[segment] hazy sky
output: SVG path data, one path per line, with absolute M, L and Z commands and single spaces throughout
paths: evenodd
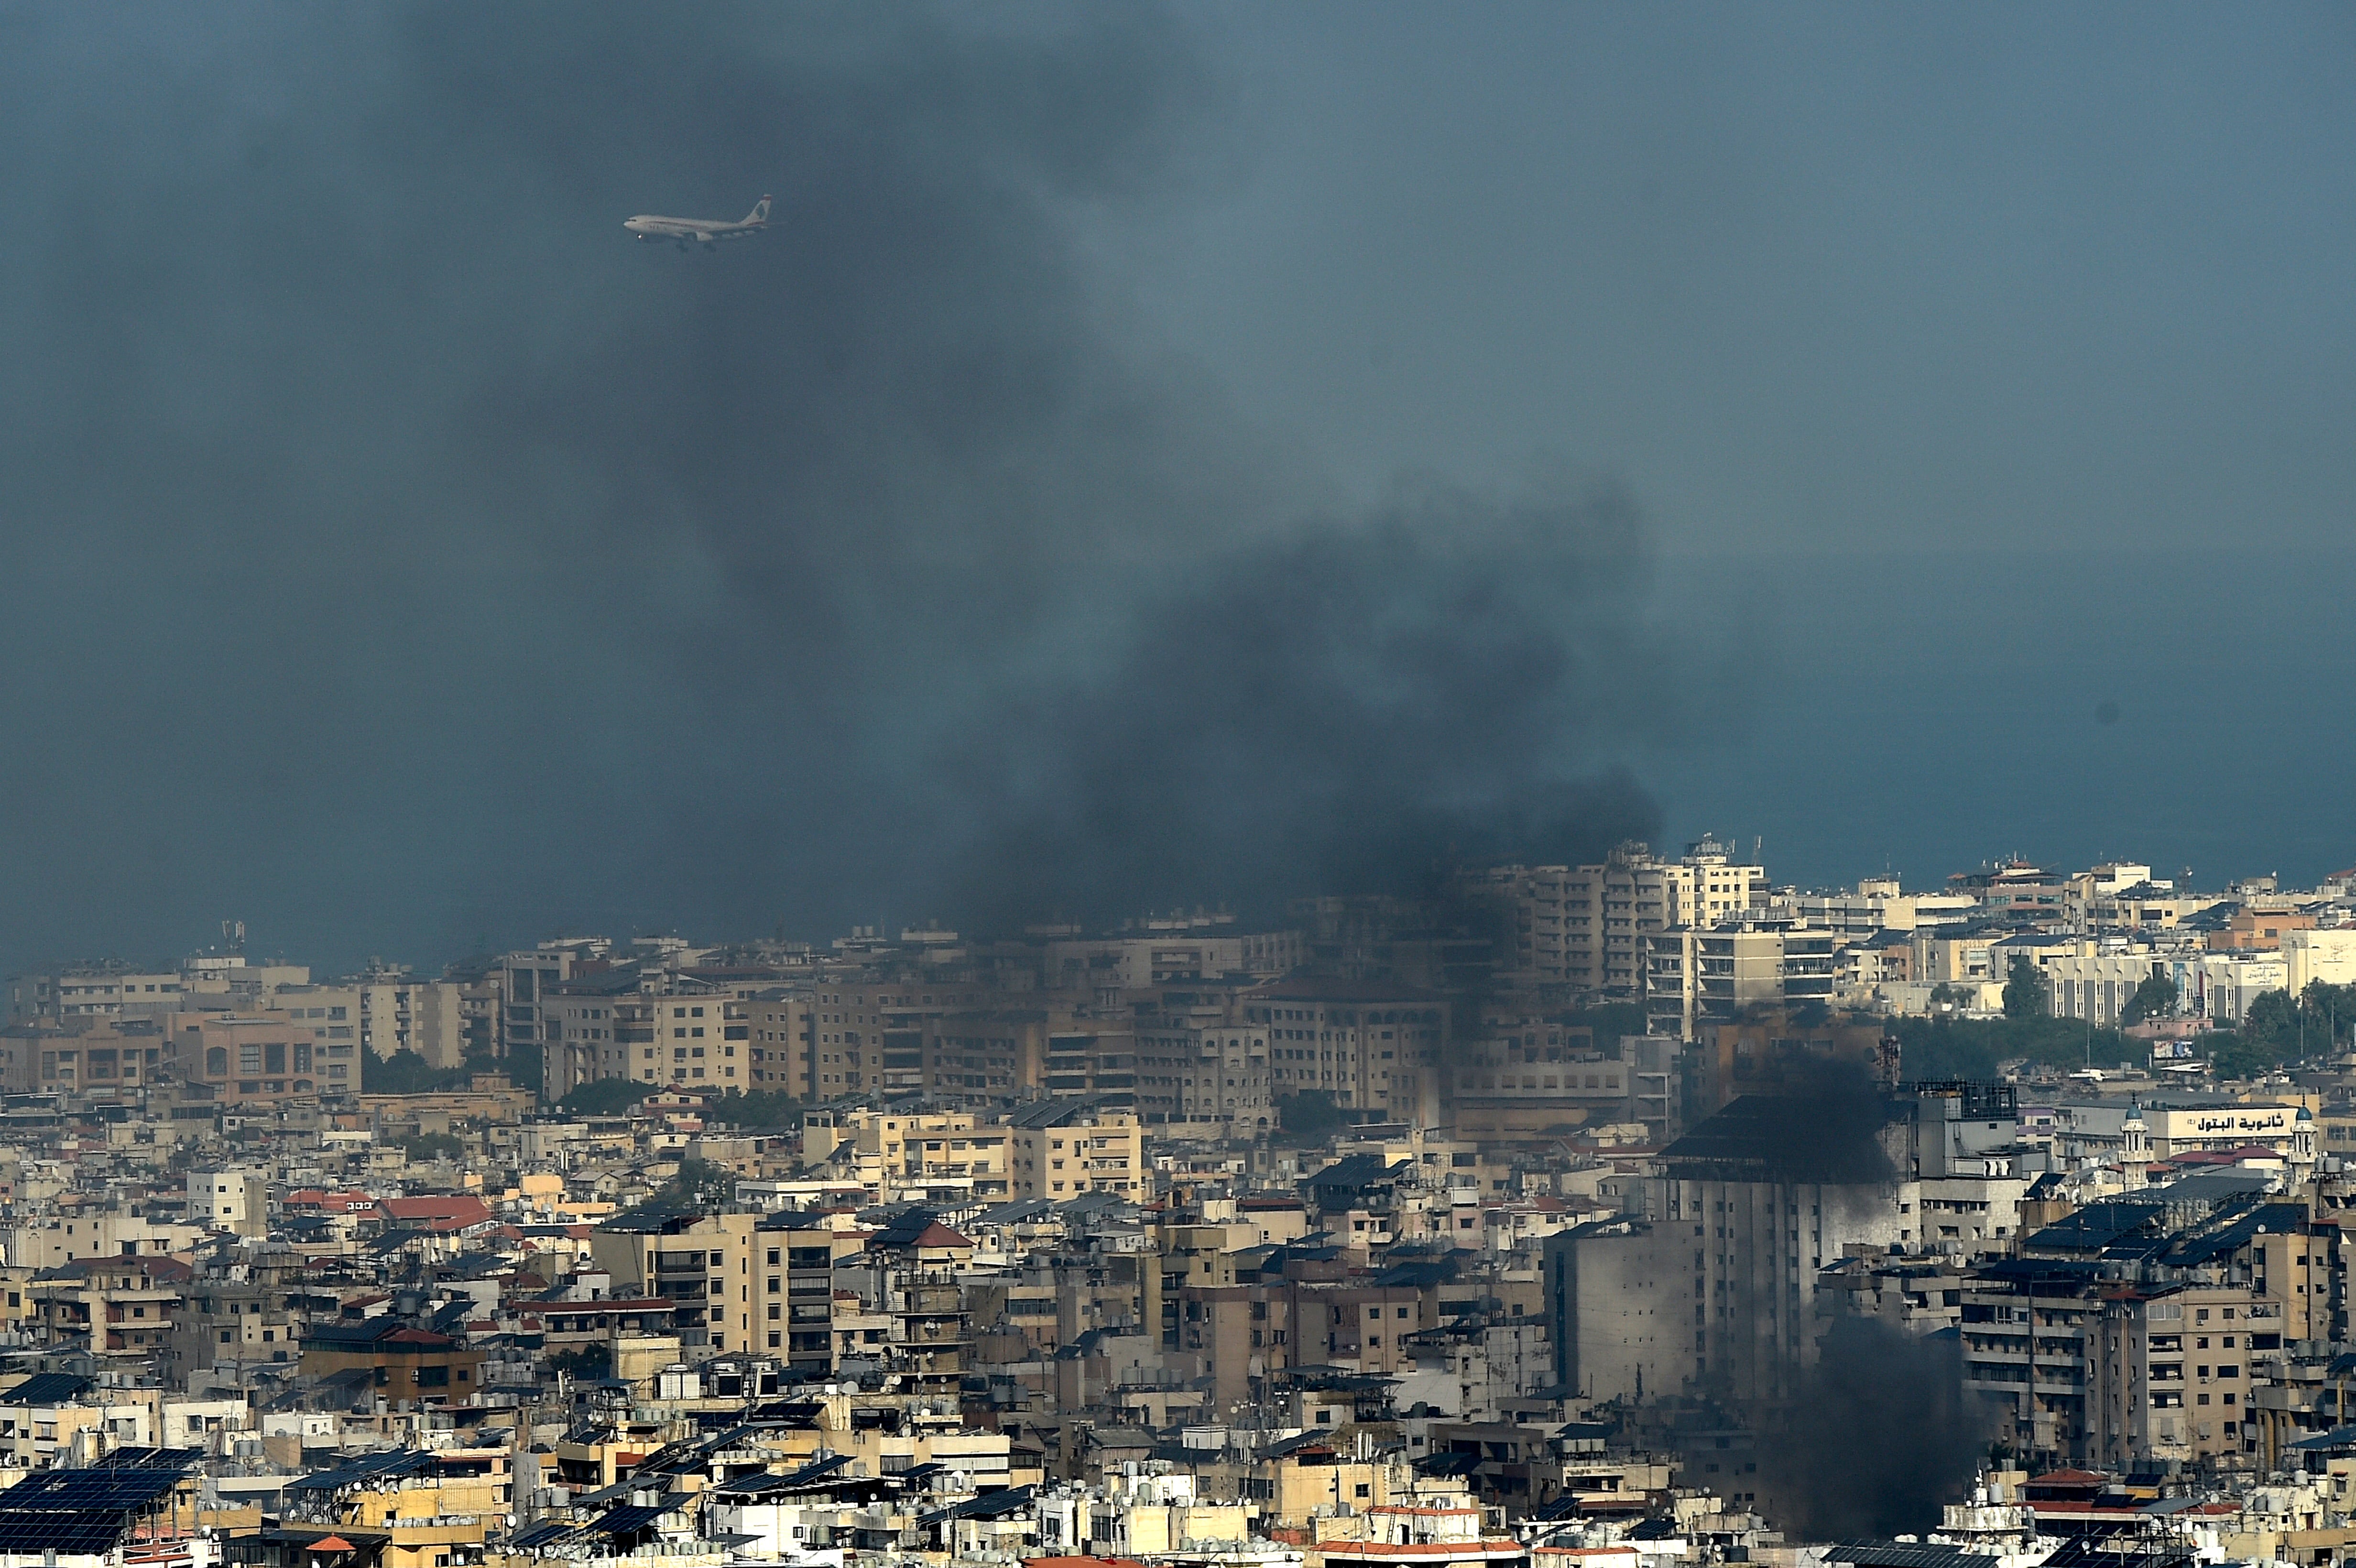
M 2340 6 L 1692 6 L 1312 5 L 1190 9 L 1232 86 L 1241 173 L 1136 257 L 1159 320 L 1216 370 L 1250 417 L 1298 433 L 1333 473 L 1363 493 L 1404 466 L 1494 475 L 1545 452 L 1620 475 L 1652 511 L 1665 546 L 1683 550 L 2238 543 L 2344 544 L 2356 485 L 2356 443 L 2349 439 L 2356 239 L 2356 16 Z
M 1398 881 L 1453 852 L 1580 853 L 1619 833 L 1759 835 L 1779 879 L 1938 878 L 1996 853 L 2308 875 L 2356 859 L 2334 704 L 2349 685 L 2351 589 L 2351 20 L 2344 9 L 1248 5 L 1133 9 L 150 6 L 130 13 L 0 4 L 0 958 L 179 952 L 234 915 L 265 944 L 341 965 L 372 953 L 419 962 L 576 929 L 822 933 L 851 920 L 991 917 Z M 640 210 L 731 217 L 775 193 L 772 232 L 713 257 L 632 243 L 618 224 Z

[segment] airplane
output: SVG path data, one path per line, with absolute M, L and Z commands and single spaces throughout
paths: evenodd
M 626 220 L 624 227 L 641 240 L 669 239 L 678 243 L 682 251 L 690 248 L 690 241 L 708 244 L 720 240 L 747 238 L 764 232 L 772 197 L 766 194 L 753 210 L 741 221 L 690 219 L 653 215 L 637 215 Z

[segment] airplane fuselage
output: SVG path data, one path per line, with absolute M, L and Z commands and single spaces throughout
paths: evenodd
M 737 221 L 694 219 L 648 214 L 637 215 L 625 220 L 624 228 L 639 240 L 672 240 L 684 249 L 692 244 L 709 244 L 756 235 L 766 229 L 771 198 L 766 195 L 745 218 Z
M 641 240 L 673 240 L 684 241 L 708 242 L 749 237 L 765 229 L 766 222 L 735 222 L 696 220 L 652 215 L 640 215 L 626 220 L 624 227 Z

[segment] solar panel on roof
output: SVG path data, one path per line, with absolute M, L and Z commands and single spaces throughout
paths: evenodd
M 1826 1550 L 1826 1562 L 1855 1564 L 1858 1568 L 1992 1568 L 1997 1558 L 1993 1554 L 1968 1552 L 1951 1547 L 1873 1540 L 1851 1540 Z
M 659 1505 L 626 1505 L 615 1509 L 589 1527 L 593 1532 L 612 1536 L 620 1536 L 636 1532 L 670 1510 Z
M 22 1513 L 36 1510 L 131 1509 L 140 1508 L 169 1493 L 179 1481 L 177 1471 L 144 1468 L 104 1469 L 78 1468 L 35 1473 L 7 1490 L 3 1506 L 11 1512 Z
M 157 1504 L 176 1488 L 189 1457 L 184 1451 L 144 1448 L 119 1452 L 106 1465 L 34 1473 L 0 1497 L 0 1552 L 55 1552 L 80 1554 L 102 1554 L 112 1552 L 139 1513 Z
M 16 1510 L 0 1509 L 0 1552 L 102 1555 L 111 1552 L 130 1527 L 131 1520 L 119 1517 L 92 1517 L 85 1515 L 18 1514 Z
M 838 1454 L 811 1463 L 784 1477 L 784 1484 L 787 1486 L 798 1486 L 815 1481 L 850 1465 L 851 1456 L 846 1454 Z
M 14 1405 L 51 1405 L 67 1401 L 91 1386 L 93 1379 L 74 1374 L 52 1372 L 35 1375 L 0 1395 L 0 1403 Z
M 402 1448 L 367 1456 L 348 1465 L 304 1477 L 286 1488 L 292 1492 L 335 1489 L 373 1478 L 434 1467 L 436 1461 L 432 1452 Z

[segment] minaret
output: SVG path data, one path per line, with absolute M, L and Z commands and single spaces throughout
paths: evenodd
M 2300 1181 L 2312 1175 L 2318 1160 L 2316 1125 L 2310 1112 L 2303 1099 L 2295 1117 L 2292 1146 L 2289 1157 L 2294 1182 Z
M 2151 1157 L 2147 1125 L 2142 1119 L 2138 1099 L 2131 1099 L 2129 1115 L 2123 1125 L 2121 1161 L 2125 1187 L 2131 1190 L 2144 1188 L 2147 1183 L 2147 1170 Z

